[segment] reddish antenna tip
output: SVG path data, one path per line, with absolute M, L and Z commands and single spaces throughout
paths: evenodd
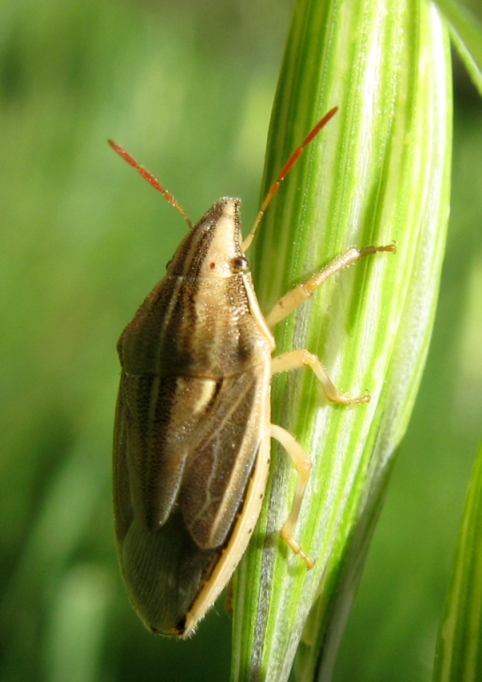
M 127 151 L 114 141 L 108 138 L 107 142 L 123 159 L 137 170 L 143 178 L 149 182 L 155 189 L 161 193 L 164 197 L 182 216 L 187 223 L 190 229 L 192 228 L 192 222 L 175 198 L 149 171 L 138 163 Z
M 256 217 L 254 225 L 250 233 L 244 241 L 242 247 L 244 252 L 248 249 L 254 238 L 261 220 L 265 212 L 273 197 L 278 190 L 282 182 L 290 171 L 307 146 L 325 126 L 338 110 L 337 105 L 327 112 L 308 134 L 301 144 L 293 152 L 285 164 L 277 177 L 271 186 Z

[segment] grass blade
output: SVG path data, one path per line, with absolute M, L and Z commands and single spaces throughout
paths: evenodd
M 296 478 L 286 454 L 273 446 L 272 470 L 262 514 L 249 550 L 237 574 L 235 596 L 233 680 L 287 680 L 298 648 L 296 672 L 298 680 L 328 679 L 389 476 L 396 447 L 405 431 L 422 373 L 433 322 L 448 215 L 451 138 L 450 65 L 446 33 L 433 6 L 418 0 L 348 2 L 297 1 L 272 117 L 265 172 L 264 193 L 290 153 L 316 121 L 332 106 L 339 106 L 339 113 L 303 156 L 271 205 L 256 242 L 252 268 L 262 307 L 267 312 L 281 294 L 316 271 L 348 246 L 398 242 L 397 256 L 378 256 L 343 273 L 276 329 L 277 352 L 306 347 L 324 360 L 337 387 L 354 395 L 370 390 L 371 404 L 348 408 L 329 406 L 308 370 L 277 377 L 273 385 L 273 422 L 288 428 L 311 454 L 314 464 L 298 527 L 298 537 L 305 550 L 318 561 L 308 573 L 299 558 L 292 556 L 278 535 L 289 510 Z

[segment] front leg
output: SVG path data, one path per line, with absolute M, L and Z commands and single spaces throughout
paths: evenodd
M 380 252 L 396 253 L 396 244 L 392 244 L 383 246 L 370 246 L 360 249 L 356 247 L 351 247 L 337 257 L 330 263 L 305 282 L 298 285 L 293 289 L 284 295 L 275 305 L 269 314 L 265 318 L 268 325 L 271 328 L 283 319 L 312 296 L 315 291 L 328 279 L 341 270 L 355 263 L 365 257 Z

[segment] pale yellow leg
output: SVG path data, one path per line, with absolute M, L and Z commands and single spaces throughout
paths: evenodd
M 292 435 L 280 426 L 271 424 L 271 436 L 279 442 L 289 454 L 298 473 L 298 480 L 290 514 L 281 531 L 281 535 L 295 553 L 299 554 L 305 562 L 308 569 L 314 567 L 314 562 L 302 549 L 294 537 L 295 530 L 306 486 L 308 481 L 312 463 L 304 450 Z M 307 366 L 313 370 L 319 380 L 328 399 L 332 401 L 346 405 L 357 403 L 366 403 L 371 399 L 368 393 L 356 398 L 341 394 L 331 381 L 324 366 L 316 355 L 303 348 L 285 353 L 272 359 L 272 374 Z
M 384 246 L 369 246 L 362 249 L 351 247 L 304 283 L 300 284 L 280 299 L 266 318 L 268 326 L 272 327 L 307 300 L 327 279 L 342 269 L 349 266 L 364 257 L 381 251 L 396 252 L 396 244 Z M 294 536 L 303 498 L 312 464 L 305 451 L 292 435 L 281 427 L 271 424 L 271 437 L 277 440 L 289 454 L 298 473 L 298 481 L 289 517 L 281 531 L 281 535 L 293 551 L 301 556 L 309 570 L 315 563 L 302 549 Z M 319 358 L 304 348 L 285 353 L 272 359 L 272 374 L 287 371 L 305 366 L 310 367 L 318 378 L 329 401 L 346 405 L 369 402 L 370 396 L 366 393 L 359 397 L 353 398 L 339 392 L 330 379 L 326 369 Z
M 298 479 L 290 514 L 281 531 L 281 536 L 287 543 L 293 551 L 303 559 L 308 569 L 312 568 L 315 563 L 302 549 L 299 544 L 295 541 L 294 536 L 296 526 L 304 493 L 309 477 L 312 464 L 305 451 L 292 435 L 280 426 L 271 424 L 271 437 L 277 440 L 289 454 L 298 473 Z
M 346 405 L 355 404 L 366 403 L 370 401 L 370 395 L 366 392 L 361 396 L 354 398 L 340 392 L 332 382 L 329 377 L 326 368 L 317 356 L 305 349 L 296 349 L 272 358 L 271 367 L 272 374 L 287 371 L 306 366 L 311 368 L 320 382 L 327 398 L 332 402 L 338 403 Z
M 275 305 L 272 310 L 266 317 L 267 324 L 271 328 L 283 319 L 312 296 L 315 291 L 328 279 L 341 270 L 355 263 L 366 256 L 372 255 L 378 252 L 396 252 L 396 244 L 382 246 L 370 246 L 360 249 L 356 247 L 351 247 L 337 257 L 325 267 L 305 282 L 300 284 L 283 296 Z
M 295 530 L 306 486 L 308 481 L 312 463 L 304 450 L 292 435 L 280 426 L 271 424 L 271 436 L 279 442 L 289 454 L 298 473 L 298 480 L 290 514 L 281 531 L 281 535 L 295 553 L 299 554 L 304 561 L 308 569 L 314 567 L 314 562 L 302 549 L 294 537 Z M 366 392 L 362 397 L 354 398 L 341 394 L 331 381 L 324 366 L 317 356 L 305 349 L 301 349 L 288 352 L 272 359 L 272 374 L 290 370 L 304 366 L 308 366 L 313 370 L 320 382 L 328 399 L 334 402 L 345 404 L 362 403 L 370 401 L 370 397 Z

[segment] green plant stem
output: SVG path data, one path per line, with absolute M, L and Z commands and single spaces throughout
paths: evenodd
M 306 151 L 272 203 L 257 238 L 251 264 L 262 308 L 268 312 L 278 297 L 308 277 L 350 245 L 398 243 L 398 254 L 372 257 L 326 284 L 321 292 L 276 328 L 277 353 L 305 347 L 322 358 L 339 390 L 355 395 L 370 390 L 370 404 L 348 407 L 328 405 L 312 373 L 305 369 L 274 378 L 272 420 L 288 429 L 311 455 L 313 467 L 296 534 L 305 551 L 318 561 L 310 572 L 279 538 L 279 531 L 288 514 L 297 477 L 284 451 L 273 446 L 270 478 L 257 531 L 236 576 L 232 680 L 265 680 L 282 682 L 288 678 L 297 649 L 296 680 L 329 680 L 337 650 L 390 473 L 394 452 L 407 426 L 426 357 L 436 303 L 448 215 L 451 138 L 450 60 L 446 33 L 433 6 L 423 0 L 366 0 L 355 2 L 297 0 L 273 110 L 266 163 L 263 195 L 292 151 L 327 110 L 337 104 L 339 113 Z

